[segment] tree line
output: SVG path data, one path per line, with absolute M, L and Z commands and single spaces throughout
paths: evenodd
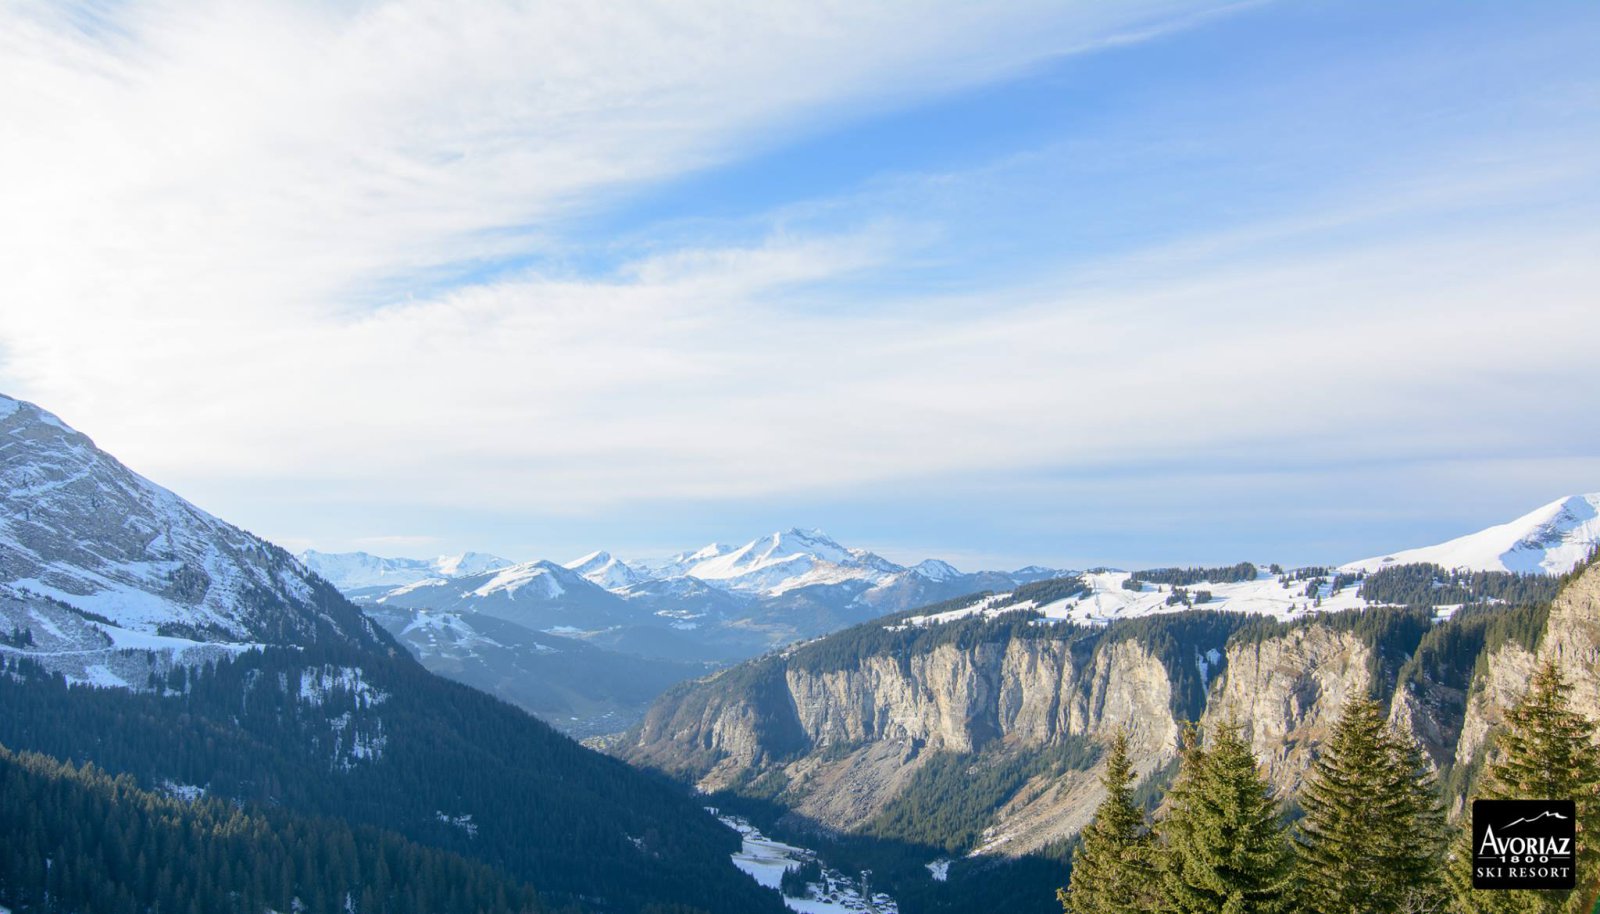
M 1291 827 L 1237 723 L 1222 724 L 1203 736 L 1191 728 L 1180 747 L 1179 770 L 1163 817 L 1153 820 L 1135 798 L 1135 779 L 1124 734 L 1113 739 L 1103 780 L 1107 794 L 1074 853 L 1068 887 L 1057 892 L 1067 914 L 1277 914 L 1282 911 L 1325 914 L 1583 914 L 1594 909 L 1600 894 L 1600 755 L 1594 750 L 1595 726 L 1566 703 L 1567 684 L 1553 661 L 1539 668 L 1522 700 L 1510 711 L 1473 796 L 1484 799 L 1574 799 L 1578 810 L 1577 887 L 1571 890 L 1472 890 L 1470 836 L 1465 825 L 1447 825 L 1441 795 L 1416 743 L 1389 725 L 1379 704 L 1363 696 L 1349 700 L 1298 798 L 1303 815 Z

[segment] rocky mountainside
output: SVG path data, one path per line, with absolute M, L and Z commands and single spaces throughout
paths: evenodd
M 109 685 L 142 681 L 149 672 L 181 659 L 213 658 L 251 645 L 337 643 L 364 650 L 389 651 L 394 642 L 334 589 L 283 550 L 213 516 L 132 471 L 51 414 L 34 405 L 0 396 L 0 631 L 28 633 L 30 653 L 71 679 Z
M 1288 795 L 1295 791 L 1347 695 L 1374 694 L 1390 704 L 1392 718 L 1417 736 L 1452 792 L 1482 761 L 1487 739 L 1542 657 L 1558 659 L 1584 712 L 1600 720 L 1600 564 L 1592 564 L 1566 581 L 1555 601 L 1529 608 L 1488 601 L 1441 619 L 1438 607 L 1372 608 L 1283 619 L 1193 609 L 1090 626 L 1042 615 L 1036 598 L 970 600 L 889 617 L 670 690 L 616 750 L 633 762 L 666 770 L 707 790 L 728 790 L 782 805 L 791 823 L 927 843 L 927 854 L 1020 855 L 1051 846 L 1081 829 L 1099 801 L 1098 770 L 1078 748 L 1126 727 L 1140 776 L 1158 785 L 1174 763 L 1177 736 L 1184 721 L 1241 721 L 1273 783 Z M 969 836 L 908 832 L 906 809 L 957 806 L 982 788 L 982 824 Z M 1001 791 L 988 772 L 1018 772 Z M 1044 764 L 1065 752 L 1078 766 Z M 958 779 L 934 775 L 953 767 L 966 773 Z
M 243 811 L 347 823 L 357 842 L 375 841 L 373 828 L 464 857 L 492 871 L 485 884 L 532 885 L 548 910 L 778 912 L 783 906 L 731 866 L 739 837 L 712 818 L 689 792 L 584 748 L 502 701 L 428 673 L 373 620 L 288 553 L 232 526 L 134 473 L 55 417 L 31 404 L 0 397 L 0 709 L 0 745 L 131 776 L 143 790 L 190 798 L 206 794 Z M 155 858 L 164 851 L 133 833 L 128 857 Z M 234 873 L 284 886 L 279 872 L 252 873 L 245 858 Z M 660 687 L 600 681 L 596 689 Z M 352 849 L 372 859 L 377 846 Z

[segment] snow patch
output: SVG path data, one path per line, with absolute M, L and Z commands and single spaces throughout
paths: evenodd
M 476 837 L 478 827 L 473 822 L 473 815 L 467 814 L 452 816 L 442 811 L 436 811 L 436 816 L 438 820 L 446 824 L 454 826 L 460 829 L 470 837 Z
M 708 807 L 709 811 L 728 827 L 738 832 L 742 839 L 740 851 L 732 855 L 733 865 L 767 888 L 780 889 L 783 873 L 817 859 L 814 851 L 769 839 L 742 817 L 718 814 L 716 808 Z M 822 883 L 809 883 L 805 897 L 783 897 L 784 904 L 791 910 L 808 914 L 898 914 L 898 904 L 885 893 L 873 893 L 858 880 L 847 876 L 843 872 L 822 867 Z

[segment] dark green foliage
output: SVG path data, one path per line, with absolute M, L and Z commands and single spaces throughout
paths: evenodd
M 1358 572 L 1356 573 L 1337 573 L 1334 577 L 1332 585 L 1332 593 L 1337 594 L 1347 587 L 1359 584 L 1364 578 L 1364 574 Z
M 1595 725 L 1570 707 L 1566 697 L 1570 687 L 1552 659 L 1537 670 L 1523 699 L 1507 713 L 1505 724 L 1496 739 L 1493 760 L 1477 784 L 1476 797 L 1486 799 L 1572 799 L 1577 807 L 1577 886 L 1573 890 L 1480 892 L 1470 889 L 1470 849 L 1463 847 L 1462 860 L 1451 872 L 1461 907 L 1467 912 L 1578 914 L 1592 910 L 1600 899 L 1600 818 L 1600 754 L 1594 749 Z
M 138 789 L 130 776 L 114 778 L 91 766 L 76 768 L 34 753 L 19 755 L 0 749 L 0 902 L 18 911 L 92 911 L 102 914 L 142 914 L 151 910 L 225 912 L 289 911 L 298 904 L 309 914 L 440 911 L 527 912 L 541 910 L 533 891 L 490 868 L 457 855 L 412 843 L 394 833 L 323 818 L 300 817 L 281 810 L 244 810 L 212 798 L 190 804 Z
M 1547 603 L 1560 589 L 1561 579 L 1547 575 L 1498 572 L 1449 571 L 1435 564 L 1420 563 L 1387 567 L 1367 575 L 1358 594 L 1367 601 L 1392 605 L 1425 607 L 1476 604 L 1495 602 L 1513 605 L 1531 605 Z
M 1079 576 L 1073 576 L 1044 580 L 1018 586 L 1011 594 L 1006 603 L 1018 603 L 1030 601 L 1040 606 L 1087 593 L 1090 586 Z
M 940 849 L 949 854 L 962 854 L 972 848 L 995 813 L 1032 777 L 1090 768 L 1098 758 L 1098 748 L 1086 738 L 1071 736 L 1058 745 L 1024 751 L 996 750 L 977 754 L 935 753 L 925 760 L 905 786 L 863 830 L 866 834 Z
M 1548 605 L 1520 607 L 1474 606 L 1465 608 L 1426 631 L 1410 659 L 1399 670 L 1397 688 L 1413 689 L 1428 703 L 1437 718 L 1450 721 L 1462 721 L 1473 680 L 1485 672 L 1489 658 L 1504 644 L 1515 643 L 1530 651 L 1535 650 L 1548 616 Z M 1441 760 L 1441 792 L 1451 804 L 1463 796 L 1482 763 L 1482 748 L 1465 764 L 1450 764 L 1452 758 Z
M 1431 627 L 1418 644 L 1411 660 L 1402 666 L 1400 677 L 1402 683 L 1425 681 L 1444 684 L 1465 693 L 1474 675 L 1481 673 L 1485 659 L 1506 643 L 1515 643 L 1530 651 L 1535 651 L 1548 617 L 1548 604 L 1516 607 L 1480 606 L 1465 607 L 1450 618 Z
M 26 648 L 34 645 L 34 638 L 31 628 L 15 627 L 8 633 L 0 633 L 0 643 L 15 648 Z
M 1128 755 L 1126 731 L 1119 731 L 1113 739 L 1102 783 L 1108 793 L 1088 827 L 1084 829 L 1072 858 L 1071 878 L 1068 889 L 1057 893 L 1067 914 L 1141 914 L 1153 907 L 1156 865 L 1154 838 L 1146 823 L 1144 811 L 1133 798 L 1134 772 Z
M 1236 724 L 1217 728 L 1204 749 L 1192 736 L 1184 748 L 1179 776 L 1170 795 L 1171 810 L 1159 829 L 1162 841 L 1160 891 L 1163 909 L 1177 914 L 1262 914 L 1289 910 L 1293 857 L 1274 798 Z
M 1242 562 L 1233 566 L 1180 568 L 1174 567 L 1141 570 L 1132 573 L 1131 580 L 1135 581 L 1180 586 L 1187 586 L 1202 583 L 1235 583 L 1253 581 L 1258 577 L 1259 569 L 1250 562 Z
M 1307 914 L 1385 914 L 1438 909 L 1443 903 L 1444 815 L 1430 774 L 1414 742 L 1390 728 L 1379 704 L 1360 697 L 1347 702 L 1333 733 L 1311 771 L 1297 799 L 1305 815 L 1297 822 L 1298 905 Z
M 395 831 L 413 841 L 466 855 L 534 885 L 553 906 L 580 903 L 586 908 L 631 913 L 650 903 L 680 904 L 726 914 L 780 910 L 776 898 L 727 865 L 727 855 L 738 848 L 739 837 L 705 814 L 696 798 L 674 785 L 582 748 L 524 713 L 477 691 L 439 679 L 409 661 L 314 645 L 302 650 L 272 649 L 190 671 L 181 691 L 158 694 L 73 687 L 28 661 L 8 661 L 0 678 L 0 743 L 131 775 L 148 787 L 167 780 L 205 786 L 212 795 Z M 366 682 L 390 696 L 375 707 L 338 688 L 317 706 L 299 697 L 300 673 L 326 664 L 359 666 Z M 374 734 L 379 726 L 386 741 L 379 759 L 338 765 L 333 746 L 355 727 Z M 471 814 L 475 836 L 439 817 Z
M 797 898 L 805 897 L 808 885 L 822 882 L 822 871 L 820 863 L 813 859 L 805 862 L 796 867 L 785 870 L 780 879 L 780 890 L 784 896 Z

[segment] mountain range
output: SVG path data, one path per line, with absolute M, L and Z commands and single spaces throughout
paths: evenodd
M 517 910 L 779 912 L 782 903 L 734 869 L 730 856 L 741 842 L 686 790 L 582 747 L 518 708 L 425 671 L 386 630 L 296 558 L 136 474 L 48 411 L 0 396 L 0 709 L 0 779 L 59 797 L 42 817 L 5 806 L 7 846 L 33 848 L 38 867 L 18 858 L 34 890 L 88 892 L 91 873 L 64 886 L 47 872 L 43 860 L 143 860 L 157 851 L 73 818 L 72 810 L 92 807 L 130 828 L 158 796 L 219 802 L 192 813 L 170 808 L 159 816 L 164 835 L 209 830 L 205 816 L 251 815 L 255 846 L 300 852 L 313 839 L 343 845 L 340 856 L 317 863 L 318 878 L 265 869 L 258 854 L 215 860 L 237 845 L 186 846 L 179 864 L 205 881 L 188 893 L 238 885 L 275 910 L 384 910 L 386 893 L 401 886 L 382 872 L 407 860 L 440 878 L 466 873 L 474 884 L 457 886 L 409 883 L 408 896 L 459 907 L 465 897 L 538 899 Z M 136 786 L 105 787 L 101 773 L 128 776 Z M 82 910 L 113 909 L 108 898 L 88 901 Z
M 303 563 L 329 578 L 413 651 L 429 668 L 512 701 L 578 736 L 615 733 L 638 719 L 659 689 L 672 682 L 895 612 L 988 591 L 996 598 L 941 614 L 938 622 L 964 615 L 1005 613 L 1019 607 L 1005 596 L 1036 582 L 1071 578 L 1077 586 L 1037 592 L 1047 601 L 1028 603 L 1044 618 L 1099 624 L 1199 607 L 1289 619 L 1384 604 L 1359 587 L 1365 576 L 1382 568 L 1432 562 L 1448 569 L 1558 573 L 1570 569 L 1600 540 L 1599 494 L 1563 498 L 1506 524 L 1433 546 L 1331 566 L 1291 569 L 1245 563 L 1225 569 L 1068 570 L 1040 567 L 966 573 L 937 558 L 904 567 L 864 549 L 847 547 L 815 529 L 775 532 L 734 547 L 715 543 L 660 559 L 625 561 L 601 550 L 562 564 L 542 559 L 516 564 L 480 553 L 432 560 L 392 559 L 361 553 L 301 553 Z M 1209 571 L 1201 587 L 1180 584 Z
M 1048 902 L 1061 862 L 1052 856 L 1097 802 L 1098 744 L 1113 728 L 1128 728 L 1145 791 L 1162 790 L 1182 720 L 1240 719 L 1276 787 L 1292 795 L 1345 694 L 1378 694 L 1393 721 L 1417 737 L 1453 799 L 1482 762 L 1490 735 L 1541 659 L 1564 665 L 1579 710 L 1600 717 L 1600 576 L 1592 561 L 1600 495 L 1565 497 L 1512 522 L 1441 544 L 1333 566 L 1288 569 L 1245 562 L 1214 568 L 964 573 L 933 558 L 908 568 L 803 529 L 631 563 L 601 552 L 564 564 L 471 554 L 423 561 L 309 553 L 298 559 L 138 475 L 44 409 L 0 396 L 0 708 L 0 776 L 125 814 L 94 774 L 56 765 L 63 760 L 134 778 L 145 808 L 165 797 L 223 800 L 194 818 L 247 809 L 270 846 L 272 829 L 320 829 L 370 861 L 410 842 L 429 873 L 474 871 L 484 897 L 536 897 L 543 906 L 618 911 L 778 912 L 781 903 L 731 867 L 740 839 L 707 814 L 691 786 L 770 833 L 827 847 L 832 864 L 872 870 L 912 910 L 964 910 L 1009 888 Z M 680 785 L 588 751 L 494 694 L 584 735 L 606 734 L 617 755 L 681 781 Z M 312 909 L 347 907 L 340 874 L 328 871 Z M 430 898 L 439 886 L 417 883 L 407 891 Z M 337 576 L 350 599 L 315 569 Z
M 934 559 L 906 568 L 865 550 L 844 547 L 818 530 L 793 529 L 764 536 L 737 547 L 714 544 L 659 560 L 626 562 L 602 550 L 565 563 L 542 560 L 512 563 L 479 553 L 467 553 L 474 561 L 394 559 L 362 553 L 301 553 L 305 566 L 328 578 L 405 645 L 431 670 L 486 690 L 531 711 L 572 734 L 587 737 L 619 732 L 637 720 L 652 699 L 670 683 L 891 612 L 982 590 L 1008 589 L 1061 572 L 1041 568 L 967 574 Z

